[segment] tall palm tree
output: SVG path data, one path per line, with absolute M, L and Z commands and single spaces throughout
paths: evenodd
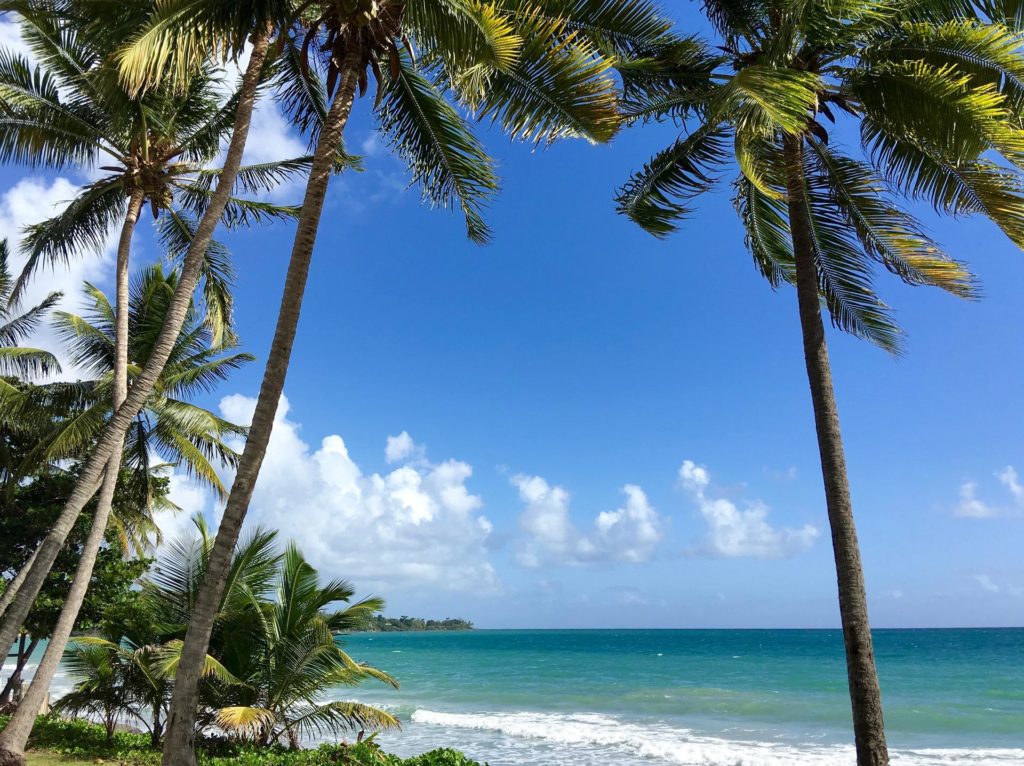
M 470 239 L 483 243 L 490 236 L 481 209 L 498 187 L 490 159 L 447 94 L 481 118 L 490 117 L 514 137 L 540 142 L 578 136 L 596 142 L 608 140 L 619 126 L 613 83 L 608 71 L 612 61 L 600 54 L 637 32 L 663 34 L 667 27 L 646 3 L 493 2 L 469 4 L 452 0 L 359 0 L 344 4 L 316 0 L 259 4 L 280 33 L 280 89 L 299 127 L 313 127 L 315 150 L 285 283 L 278 321 L 245 450 L 221 522 L 206 581 L 192 617 L 175 686 L 163 764 L 194 764 L 193 740 L 199 669 L 207 648 L 232 551 L 246 513 L 265 453 L 285 379 L 329 177 L 357 92 L 367 91 L 371 74 L 378 83 L 375 104 L 383 134 L 433 203 L 462 210 Z M 238 36 L 238 3 L 213 0 L 198 5 L 170 3 L 160 7 L 152 25 L 123 59 L 130 69 L 136 61 L 159 62 L 161 52 L 230 45 Z
M 211 387 L 253 357 L 247 354 L 230 353 L 232 347 L 212 343 L 212 334 L 194 305 L 160 379 L 130 432 L 123 461 L 139 478 L 135 483 L 145 488 L 156 453 L 171 465 L 180 465 L 222 495 L 226 494 L 211 460 L 233 466 L 237 461 L 236 454 L 222 439 L 245 434 L 245 429 L 185 401 L 185 397 Z M 100 374 L 92 386 L 80 386 L 84 408 L 58 425 L 56 436 L 42 443 L 43 461 L 49 463 L 79 456 L 95 438 L 111 408 L 109 392 L 115 376 L 116 339 L 115 312 L 105 296 L 90 284 L 85 287 L 93 305 L 85 318 L 60 311 L 57 324 L 75 363 Z M 102 539 L 96 540 L 97 532 L 105 533 L 109 515 L 99 503 L 69 593 L 28 691 L 0 737 L 0 753 L 22 754 L 31 728 L 58 665 L 85 596 Z M 176 272 L 166 274 L 159 265 L 146 269 L 134 283 L 129 308 L 130 373 L 135 374 L 144 366 L 163 325 L 178 279 Z M 87 652 L 83 662 L 103 659 L 97 652 Z M 140 503 L 147 504 L 153 495 L 146 492 Z
M 181 275 L 162 328 L 147 363 L 136 378 L 132 389 L 107 423 L 84 464 L 78 481 L 60 516 L 27 567 L 18 591 L 0 623 L 0 650 L 7 651 L 58 553 L 80 513 L 99 488 L 106 467 L 112 456 L 120 454 L 124 437 L 135 416 L 144 405 L 164 366 L 185 319 L 196 286 L 204 270 L 205 257 L 215 229 L 230 201 L 238 175 L 260 83 L 263 79 L 272 31 L 272 26 L 261 22 L 250 27 L 252 46 L 237 95 L 233 123 L 225 157 L 207 206 L 197 223 L 181 264 Z M 12 10 L 21 14 L 35 10 L 79 23 L 85 22 L 106 29 L 111 39 L 123 39 L 137 23 L 139 11 L 149 11 L 148 3 L 130 2 L 105 3 L 100 0 L 2 0 L 0 10 Z M 178 85 L 199 68 L 191 57 L 187 67 L 175 67 L 174 72 Z M 81 137 L 65 135 L 67 151 L 74 152 Z M 151 82 L 132 82 L 130 93 L 144 92 Z M 12 755 L 13 762 L 21 762 L 20 754 Z M 0 751 L 0 763 L 6 757 Z
M 934 285 L 962 298 L 974 295 L 973 279 L 963 265 L 947 257 L 898 198 L 929 202 L 940 214 L 988 216 L 1019 246 L 1024 246 L 1024 129 L 1024 68 L 1020 35 L 1005 26 L 976 18 L 942 19 L 953 10 L 900 0 L 804 3 L 793 0 L 764 0 L 750 3 L 709 2 L 706 8 L 723 44 L 715 49 L 693 38 L 654 53 L 628 76 L 626 112 L 634 121 L 680 119 L 687 127 L 674 143 L 654 156 L 619 192 L 619 210 L 656 236 L 667 236 L 692 210 L 693 200 L 713 186 L 722 172 L 736 166 L 735 202 L 755 265 L 773 286 L 795 285 L 834 551 L 858 764 L 872 766 L 888 763 L 880 689 L 875 667 L 864 582 L 821 309 L 824 304 L 834 326 L 897 353 L 902 333 L 873 288 L 879 266 L 912 285 Z M 860 129 L 861 156 L 837 144 L 831 123 Z

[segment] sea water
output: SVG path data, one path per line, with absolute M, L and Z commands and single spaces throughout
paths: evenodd
M 376 683 L 332 690 L 329 698 L 356 700 L 388 709 L 402 721 L 402 731 L 382 733 L 377 740 L 389 751 L 408 756 L 439 747 L 455 747 L 493 766 L 852 766 L 855 762 L 841 632 L 833 630 L 617 630 L 501 631 L 479 630 L 470 632 L 377 633 L 346 636 L 342 642 L 353 657 L 393 674 L 402 685 L 398 691 Z M 875 630 L 876 660 L 881 681 L 889 744 L 894 766 L 1024 766 L 1024 629 Z M 70 690 L 74 679 L 61 667 L 51 686 L 52 699 Z M 31 677 L 39 651 L 26 670 Z M 9 659 L 3 677 L 14 668 Z
M 401 684 L 400 691 L 372 684 L 337 691 L 331 696 L 383 706 L 401 719 L 403 731 L 383 733 L 377 738 L 384 748 L 405 756 L 442 746 L 456 747 L 490 766 L 582 766 L 678 764 L 700 766 L 826 766 L 855 763 L 841 632 L 825 630 L 650 630 L 478 631 L 471 632 L 358 634 L 344 639 L 350 655 L 393 674 Z M 876 630 L 875 645 L 893 764 L 899 766 L 1024 764 L 1024 629 Z

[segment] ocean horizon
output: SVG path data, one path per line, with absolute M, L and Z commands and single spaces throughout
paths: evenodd
M 328 698 L 355 700 L 383 707 L 401 719 L 403 730 L 378 734 L 377 741 L 387 750 L 405 757 L 439 747 L 453 747 L 490 766 L 698 766 L 828 766 L 855 763 L 841 630 L 835 629 L 475 629 L 471 631 L 377 632 L 349 634 L 342 640 L 350 655 L 391 673 L 402 684 L 399 690 L 372 684 L 333 689 Z M 1024 628 L 878 628 L 874 634 L 892 762 L 898 766 L 1004 766 L 1024 763 Z M 54 699 L 70 689 L 73 680 L 62 667 L 50 688 Z
M 456 747 L 489 766 L 560 764 L 576 766 L 674 764 L 684 766 L 822 766 L 855 762 L 841 631 L 837 629 L 619 629 L 477 630 L 464 632 L 362 633 L 345 638 L 350 655 L 393 673 L 403 685 L 399 691 L 366 685 L 337 695 L 386 707 L 403 721 L 403 731 L 377 737 L 384 748 L 406 756 L 439 746 Z M 915 628 L 875 630 L 876 652 L 893 763 L 908 766 L 935 766 L 966 763 L 987 766 L 1024 763 L 1024 628 Z

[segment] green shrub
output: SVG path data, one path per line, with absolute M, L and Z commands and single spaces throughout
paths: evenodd
M 463 753 L 457 750 L 449 748 L 439 748 L 405 760 L 402 766 L 480 766 L 479 763 L 469 758 Z
M 386 752 L 371 737 L 362 742 L 348 745 L 324 744 L 316 748 L 295 751 L 277 747 L 262 747 L 227 739 L 204 739 L 197 750 L 198 766 L 481 766 L 456 749 L 441 748 L 405 760 Z M 65 719 L 52 714 L 38 718 L 29 742 L 29 748 L 49 751 L 68 759 L 109 761 L 120 766 L 159 766 L 161 753 L 151 747 L 149 735 L 129 732 L 117 732 L 109 743 L 102 725 L 79 719 Z M 6 725 L 9 717 L 0 715 L 0 728 Z

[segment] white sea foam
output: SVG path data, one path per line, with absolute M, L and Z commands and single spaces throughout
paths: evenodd
M 495 732 L 514 738 L 541 740 L 554 745 L 572 746 L 577 752 L 576 763 L 586 762 L 579 750 L 585 748 L 598 751 L 605 756 L 593 762 L 609 762 L 615 755 L 636 757 L 686 766 L 838 766 L 856 762 L 853 746 L 816 744 L 796 745 L 785 743 L 733 740 L 697 735 L 688 730 L 663 724 L 640 724 L 625 722 L 609 716 L 591 713 L 561 714 L 526 712 L 504 713 L 452 713 L 418 709 L 412 715 L 413 722 L 426 725 Z M 891 752 L 893 766 L 1007 766 L 1024 762 L 1024 749 L 926 749 Z

